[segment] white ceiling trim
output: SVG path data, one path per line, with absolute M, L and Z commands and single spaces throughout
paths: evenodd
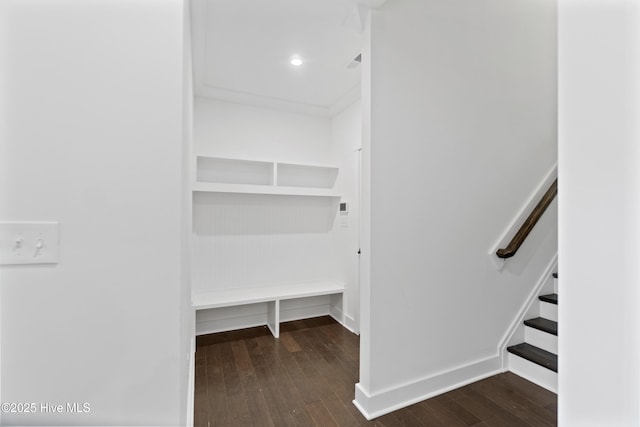
M 223 101 L 283 111 L 323 117 L 327 118 L 331 116 L 331 109 L 326 107 L 299 103 L 285 100 L 225 89 L 202 85 L 199 85 L 195 91 L 197 96 L 209 98 Z

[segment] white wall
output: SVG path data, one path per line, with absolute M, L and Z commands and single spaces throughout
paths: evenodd
M 194 134 L 196 154 L 255 159 L 263 159 L 306 163 L 329 163 L 331 159 L 329 145 L 331 130 L 329 118 L 291 113 L 276 110 L 201 98 L 195 98 Z
M 373 12 L 363 68 L 370 67 L 370 76 L 365 76 L 363 92 L 372 105 L 364 110 L 363 169 L 363 210 L 370 204 L 370 217 L 364 216 L 363 255 L 362 298 L 361 378 L 356 390 L 356 403 L 367 416 L 375 416 L 502 369 L 498 346 L 526 296 L 556 253 L 556 213 L 553 205 L 514 258 L 499 273 L 485 254 L 556 161 L 556 17 L 554 1 L 502 0 L 396 0 Z
M 310 197 L 241 195 L 229 194 L 199 194 L 194 197 L 193 278 L 194 291 L 263 286 L 276 284 L 335 279 L 337 270 L 329 234 L 337 206 L 329 199 Z M 331 127 L 328 119 L 206 99 L 196 98 L 194 130 L 196 153 L 223 157 L 319 164 L 329 163 Z
M 91 412 L 82 414 L 4 414 L 4 424 L 83 425 L 176 425 L 184 423 L 184 379 L 188 348 L 181 334 L 181 287 L 182 283 L 181 238 L 184 222 L 182 201 L 183 3 L 178 0 L 145 1 L 11 0 L 2 2 L 3 26 L 2 96 L 4 103 L 0 149 L 0 220 L 53 220 L 61 222 L 61 257 L 58 265 L 2 269 L 2 398 L 9 402 L 89 403 Z
M 348 285 L 344 296 L 344 305 L 345 323 L 352 330 L 359 332 L 359 281 L 358 260 L 360 216 L 359 185 L 360 174 L 359 169 L 362 126 L 362 103 L 358 101 L 350 106 L 331 119 L 331 156 L 335 163 L 340 169 L 336 185 L 342 195 L 341 202 L 346 202 L 349 208 L 348 214 L 338 214 L 333 225 L 333 251 L 338 259 L 341 279 Z
M 559 113 L 559 191 L 561 195 L 559 211 L 559 284 L 562 301 L 559 307 L 559 387 L 558 410 L 559 426 L 637 426 L 640 419 L 640 333 L 639 314 L 640 252 L 640 154 L 638 121 L 640 57 L 639 25 L 640 9 L 636 1 L 599 1 L 579 2 L 562 0 L 559 11 Z

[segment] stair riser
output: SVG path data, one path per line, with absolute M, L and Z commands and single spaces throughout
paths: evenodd
M 558 322 L 558 305 L 542 301 L 540 301 L 540 317 L 541 317 Z
M 540 366 L 516 355 L 509 353 L 508 356 L 508 361 L 509 371 L 510 371 L 542 387 L 555 393 L 557 393 L 558 383 L 557 373 L 546 368 Z
M 555 354 L 558 354 L 558 337 L 552 334 L 550 334 L 528 326 L 525 326 L 525 342 L 532 345 L 540 348 Z

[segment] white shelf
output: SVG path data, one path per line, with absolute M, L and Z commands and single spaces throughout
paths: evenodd
M 277 184 L 284 186 L 314 188 L 333 188 L 339 171 L 338 167 L 309 165 L 286 163 L 277 163 Z
M 332 294 L 343 293 L 345 289 L 344 284 L 339 282 L 313 282 L 297 284 L 269 287 L 251 288 L 205 292 L 192 295 L 192 305 L 197 310 L 232 306 L 257 303 L 276 300 L 282 300 Z
M 279 195 L 332 197 L 341 197 L 333 189 L 339 170 L 336 166 L 323 165 L 301 164 L 256 160 L 227 158 L 208 156 L 197 156 L 197 162 L 196 181 L 192 189 L 196 192 Z
M 193 185 L 192 191 L 197 192 L 222 193 L 251 194 L 274 195 L 307 196 L 324 197 L 335 197 L 339 198 L 341 196 L 333 189 L 318 188 L 296 187 L 265 185 L 235 184 L 221 183 L 212 183 L 198 182 Z
M 326 215 L 333 217 L 337 208 L 337 200 L 341 197 L 334 188 L 339 171 L 335 166 L 315 164 L 305 164 L 249 159 L 238 159 L 209 156 L 197 156 L 196 163 L 195 180 L 192 184 L 195 214 L 205 212 L 215 204 L 202 203 L 201 210 L 195 210 L 203 193 L 212 194 L 237 194 L 254 196 L 245 200 L 243 196 L 223 205 L 239 213 L 243 221 L 250 223 L 258 211 L 262 217 L 263 212 L 273 206 L 281 212 L 297 212 L 296 208 L 300 206 L 308 219 L 322 221 L 323 226 L 331 223 Z M 328 295 L 326 307 L 330 315 L 343 322 L 342 303 L 345 285 L 338 282 L 315 282 L 289 285 L 231 290 L 209 291 L 193 294 L 192 303 L 195 310 L 217 310 L 200 314 L 214 317 L 207 321 L 212 330 L 225 330 L 232 324 L 221 317 L 229 312 L 240 313 L 245 311 L 265 308 L 250 305 L 257 304 L 266 305 L 266 314 L 262 313 L 251 322 L 264 322 L 277 339 L 281 314 L 280 301 Z M 280 196 L 295 196 L 299 198 L 259 198 L 255 195 Z M 320 197 L 325 199 L 305 199 L 300 197 Z M 221 221 L 230 221 L 223 215 Z M 244 231 L 247 224 L 242 224 Z M 245 205 L 246 200 L 252 202 Z
M 237 306 L 260 303 L 267 303 L 268 309 L 268 316 L 267 325 L 275 337 L 279 338 L 280 308 L 280 301 L 299 298 L 304 298 L 325 295 L 334 295 L 341 297 L 345 289 L 344 283 L 339 282 L 313 282 L 258 288 L 253 288 L 230 290 L 225 290 L 197 293 L 192 296 L 192 305 L 195 310 L 201 310 Z

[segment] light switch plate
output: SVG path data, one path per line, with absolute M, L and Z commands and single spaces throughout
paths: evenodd
M 0 265 L 43 264 L 59 263 L 59 222 L 0 222 Z

